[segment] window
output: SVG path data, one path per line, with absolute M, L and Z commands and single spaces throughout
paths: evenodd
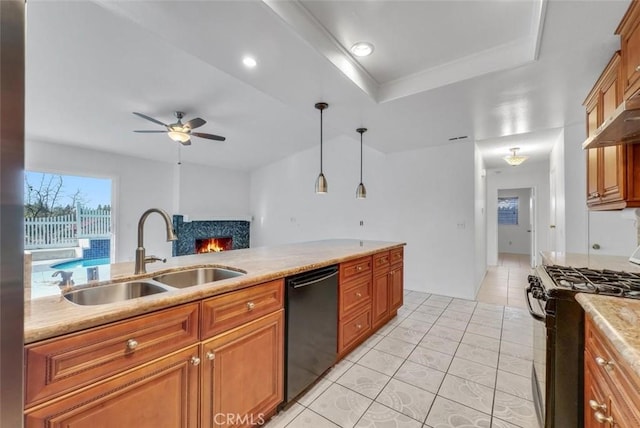
M 498 225 L 518 225 L 518 219 L 519 197 L 498 197 Z

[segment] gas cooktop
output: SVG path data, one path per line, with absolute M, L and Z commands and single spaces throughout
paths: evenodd
M 600 270 L 585 268 L 578 268 L 554 265 L 544 266 L 545 271 L 554 282 L 557 287 L 583 292 L 592 293 L 640 299 L 640 274 L 631 273 L 622 271 Z

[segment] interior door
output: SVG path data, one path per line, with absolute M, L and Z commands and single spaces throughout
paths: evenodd
M 558 250 L 557 246 L 556 225 L 556 201 L 557 197 L 556 192 L 556 172 L 555 168 L 550 170 L 550 215 L 549 219 L 550 223 L 549 228 L 549 250 L 553 252 Z

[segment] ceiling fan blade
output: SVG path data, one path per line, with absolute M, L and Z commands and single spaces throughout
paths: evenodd
M 204 125 L 207 122 L 203 119 L 199 118 L 195 118 L 185 123 L 184 126 L 190 128 L 190 129 L 194 129 Z
M 165 133 L 168 131 L 162 130 L 135 130 L 132 132 L 141 133 Z
M 180 142 L 183 146 L 187 146 L 192 144 L 190 138 L 189 140 L 182 142 Z
M 221 136 L 210 134 L 204 133 L 200 133 L 192 132 L 191 135 L 203 138 L 219 141 L 224 141 L 227 139 L 226 138 Z
M 156 119 L 150 117 L 141 113 L 135 112 L 133 112 L 133 114 L 150 121 L 163 126 L 167 127 L 168 125 L 165 124 Z

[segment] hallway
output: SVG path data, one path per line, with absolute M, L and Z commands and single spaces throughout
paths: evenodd
M 530 262 L 530 256 L 526 254 L 499 253 L 498 258 L 498 266 L 488 266 L 486 275 L 482 283 L 476 299 L 479 302 L 522 308 L 526 308 L 526 304 L 524 292 L 528 284 L 527 277 L 531 273 Z

